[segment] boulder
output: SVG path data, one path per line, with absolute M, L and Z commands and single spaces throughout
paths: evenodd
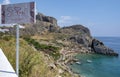
M 108 55 L 113 56 L 118 56 L 118 53 L 114 52 L 115 51 L 107 47 L 103 44 L 104 43 L 96 39 L 93 39 L 92 42 L 92 46 L 91 46 L 94 52 L 100 54 Z
M 57 26 L 57 21 L 54 17 L 46 16 L 41 13 L 39 13 L 36 15 L 36 19 L 40 21 L 48 22 L 56 26 Z

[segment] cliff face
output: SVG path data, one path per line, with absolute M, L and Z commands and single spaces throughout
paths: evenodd
M 45 34 L 49 32 L 53 32 L 58 31 L 59 27 L 57 24 L 57 21 L 54 17 L 46 16 L 40 13 L 39 12 L 36 16 L 36 23 L 32 24 L 22 24 L 25 28 L 20 30 L 20 35 L 22 36 L 26 35 L 27 36 L 32 36 L 37 34 L 38 35 Z M 10 34 L 14 34 L 14 36 L 16 32 L 15 31 L 15 27 L 13 28 L 9 28 Z
M 57 26 L 57 21 L 54 17 L 46 16 L 41 13 L 39 13 L 36 15 L 36 19 L 40 21 L 48 22 L 55 26 Z
M 103 42 L 101 42 L 98 40 L 92 37 L 90 33 L 89 29 L 81 25 L 73 25 L 71 26 L 62 28 L 62 31 L 61 31 L 64 35 L 64 33 L 68 35 L 70 35 L 67 39 L 70 41 L 72 41 L 78 44 L 79 45 L 81 45 L 87 49 L 87 52 L 95 52 L 93 53 L 108 55 L 113 56 L 117 56 L 119 55 L 115 52 L 113 52 L 115 51 L 105 46 Z
M 95 53 L 107 55 L 114 56 L 118 56 L 118 54 L 114 52 L 115 51 L 105 46 L 104 43 L 96 39 L 94 39 L 93 38 L 91 47 Z
M 90 40 L 92 39 L 89 29 L 81 25 L 73 25 L 71 26 L 62 28 L 62 31 L 61 32 L 66 34 L 69 35 L 70 35 L 68 39 L 68 40 L 73 41 L 79 44 L 81 44 L 86 47 L 89 47 L 90 46 L 92 41 Z
M 36 16 L 36 19 L 38 21 L 34 24 L 33 25 L 29 24 L 24 25 L 25 27 L 25 29 L 22 29 L 20 30 L 21 36 L 25 36 L 27 35 L 32 36 L 39 35 L 37 36 L 41 35 L 45 35 L 50 33 L 54 33 L 54 37 L 56 37 L 58 38 L 53 40 L 61 40 L 64 45 L 65 43 L 63 42 L 67 42 L 71 43 L 70 42 L 74 43 L 72 48 L 69 48 L 71 49 L 73 48 L 74 49 L 78 48 L 77 52 L 78 51 L 82 52 L 80 51 L 81 49 L 79 48 L 83 47 L 85 50 L 85 52 L 94 53 L 102 54 L 106 55 L 110 55 L 117 56 L 119 55 L 116 53 L 111 49 L 107 47 L 103 44 L 103 42 L 98 41 L 100 40 L 95 39 L 91 36 L 90 31 L 89 29 L 81 25 L 74 25 L 67 27 L 60 28 L 57 24 L 57 20 L 54 17 L 46 16 L 40 13 L 39 12 Z M 11 28 L 13 29 L 10 29 L 10 33 L 14 34 L 15 33 L 15 29 Z M 71 44 L 67 45 L 70 46 L 70 45 Z M 82 51 L 84 51 L 83 49 Z

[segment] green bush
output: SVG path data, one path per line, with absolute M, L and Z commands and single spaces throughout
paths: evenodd
M 3 34 L 5 33 L 0 32 L 0 39 L 1 37 L 1 36 L 5 35 Z
M 38 55 L 29 53 L 23 53 L 26 54 L 26 55 L 21 64 L 20 65 L 20 71 L 19 69 L 20 73 L 20 77 L 29 77 L 29 76 L 32 72 L 33 67 L 38 64 L 39 64 L 39 61 L 36 59 L 40 59 L 38 58 L 39 56 Z
M 8 35 L 3 33 L 0 33 L 0 39 L 7 41 L 11 40 L 13 37 L 12 35 Z

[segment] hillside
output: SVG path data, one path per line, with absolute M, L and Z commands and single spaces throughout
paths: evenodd
M 39 50 L 37 50 L 33 47 L 35 46 L 29 46 L 31 45 L 27 43 L 29 42 L 27 42 L 22 38 L 20 38 L 20 77 L 51 77 L 49 76 L 54 77 L 72 77 L 74 76 L 69 73 L 70 72 L 65 71 L 65 67 L 63 70 L 63 66 L 61 66 L 58 64 L 55 65 L 55 61 L 54 58 L 53 58 L 50 56 Z M 14 68 L 15 70 L 15 38 L 12 36 L 6 35 L 2 35 L 4 36 L 1 36 L 0 40 L 1 44 L 0 42 L 0 48 L 3 49 L 4 52 L 10 62 Z
M 40 13 L 38 13 L 36 17 L 37 22 L 34 24 L 21 24 L 26 28 L 21 28 L 20 31 L 20 74 L 21 77 L 78 77 L 77 75 L 72 73 L 70 69 L 67 65 L 67 64 L 76 60 L 72 57 L 78 53 L 91 53 L 96 54 L 94 53 L 112 56 L 118 56 L 118 54 L 111 49 L 105 46 L 104 43 L 92 37 L 90 32 L 88 28 L 84 26 L 79 24 L 61 28 L 58 26 L 57 21 L 54 17 L 46 16 Z M 2 48 L 4 52 L 15 69 L 15 27 L 9 27 L 9 32 L 1 33 L 0 34 L 0 48 Z M 3 27 L 3 29 L 5 28 L 7 27 Z
M 95 53 L 107 55 L 118 56 L 118 54 L 114 52 L 115 51 L 105 46 L 104 43 L 92 37 L 90 32 L 88 28 L 84 26 L 79 24 L 61 28 L 58 26 L 57 21 L 54 17 L 46 16 L 40 13 L 39 12 L 36 16 L 36 21 L 38 21 L 34 24 L 22 24 L 25 28 L 20 29 L 20 35 L 24 37 L 25 35 L 25 37 L 29 37 L 33 36 L 32 37 L 36 36 L 40 37 L 42 36 L 46 36 L 50 37 L 45 40 L 52 41 L 50 40 L 55 41 L 61 41 L 64 45 L 64 42 L 67 42 L 72 43 L 68 45 L 72 46 L 70 45 L 77 46 L 79 47 L 76 47 L 80 50 L 76 50 L 81 52 L 82 51 L 79 48 L 81 47 L 87 50 L 84 51 L 84 49 L 82 52 L 86 52 Z M 10 27 L 9 29 L 8 27 L 9 31 L 8 34 L 16 35 L 15 34 L 15 26 L 14 28 Z M 77 49 L 73 47 L 71 47 L 74 49 Z M 49 41 L 48 43 L 50 43 Z

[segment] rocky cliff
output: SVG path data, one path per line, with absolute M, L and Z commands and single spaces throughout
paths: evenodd
M 87 50 L 87 52 L 100 54 L 113 56 L 117 56 L 119 55 L 115 52 L 113 52 L 115 51 L 105 46 L 104 43 L 92 37 L 90 33 L 89 29 L 81 25 L 73 25 L 71 26 L 62 28 L 61 33 L 69 35 L 69 37 L 67 39 L 70 41 L 72 41 L 78 44 L 78 45 L 82 45 L 83 48 L 84 46 Z
M 57 25 L 57 21 L 54 17 L 46 16 L 40 13 L 39 12 L 36 16 L 36 21 L 38 21 L 34 24 L 24 24 L 25 28 L 20 30 L 21 36 L 32 36 L 39 35 L 37 36 L 45 35 L 51 33 L 55 34 L 51 36 L 54 36 L 53 40 L 60 41 L 60 39 L 65 46 L 65 42 L 69 42 L 69 45 L 66 46 L 71 47 L 70 45 L 73 45 L 72 48 L 67 48 L 69 49 L 73 49 L 73 50 L 77 48 L 78 50 L 76 51 L 81 52 L 81 49 L 79 48 L 83 47 L 85 50 L 86 51 L 82 50 L 82 51 L 92 53 L 102 54 L 107 55 L 118 56 L 118 54 L 111 49 L 105 46 L 104 43 L 92 37 L 89 29 L 86 27 L 82 25 L 74 25 L 66 27 L 61 28 Z M 15 28 L 10 28 L 10 34 L 15 34 Z M 70 43 L 71 42 L 73 43 Z
M 119 55 L 115 52 L 113 52 L 115 51 L 105 46 L 104 43 L 96 39 L 92 39 L 92 43 L 91 47 L 95 53 L 106 55 L 114 56 L 118 56 Z
M 36 16 L 36 18 L 37 20 L 46 22 L 50 23 L 55 26 L 57 26 L 57 21 L 54 17 L 46 16 L 41 13 L 38 13 Z
M 41 13 L 38 13 L 36 16 L 36 23 L 32 24 L 21 24 L 26 28 L 24 28 L 20 30 L 20 34 L 21 36 L 25 35 L 28 36 L 32 36 L 38 34 L 38 35 L 45 34 L 49 32 L 54 32 L 58 30 L 59 28 L 58 24 L 57 26 L 57 21 L 54 17 L 46 16 Z M 15 35 L 15 31 L 16 31 L 14 26 L 14 28 L 10 27 L 9 30 L 10 32 L 8 33 L 13 34 Z

